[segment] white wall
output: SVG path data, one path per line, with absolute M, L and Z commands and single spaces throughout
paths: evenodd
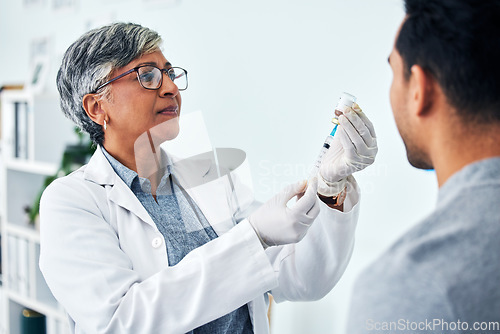
M 189 70 L 190 87 L 183 95 L 183 113 L 202 109 L 214 147 L 239 147 L 248 152 L 258 199 L 265 200 L 284 185 L 305 176 L 331 126 L 329 122 L 335 102 L 342 90 L 356 94 L 359 103 L 375 124 L 380 149 L 376 163 L 356 176 L 363 190 L 362 210 L 358 226 L 356 247 L 351 264 L 338 286 L 323 300 L 310 303 L 284 303 L 273 306 L 272 334 L 317 333 L 341 333 L 352 282 L 360 269 L 372 260 L 398 236 L 432 209 L 436 195 L 436 184 L 433 173 L 418 171 L 409 166 L 393 120 L 388 97 L 391 75 L 387 60 L 397 28 L 404 15 L 402 0 L 256 0 L 252 1 L 234 0 L 182 0 L 174 6 L 144 4 L 144 0 L 80 0 L 76 11 L 55 12 L 51 7 L 52 0 L 46 0 L 42 6 L 24 8 L 21 1 L 0 0 L 0 84 L 24 81 L 29 74 L 29 45 L 34 38 L 50 37 L 53 65 L 48 80 L 48 89 L 53 91 L 56 69 L 64 50 L 89 27 L 112 20 L 137 22 L 157 30 L 165 38 L 164 52 L 168 60 Z

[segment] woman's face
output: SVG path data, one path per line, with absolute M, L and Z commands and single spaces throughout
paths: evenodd
M 136 72 L 133 72 L 111 83 L 110 97 L 102 100 L 102 106 L 107 118 L 107 128 L 104 132 L 104 146 L 125 149 L 133 147 L 135 141 L 149 130 L 156 143 L 175 138 L 180 130 L 178 121 L 181 107 L 181 97 L 177 87 L 164 72 L 162 86 L 157 90 L 150 90 L 143 88 L 138 80 Z M 117 76 L 137 66 L 144 64 L 150 64 L 162 69 L 167 69 L 172 66 L 166 59 L 161 51 L 157 51 L 138 58 L 122 68 L 115 70 L 110 77 Z

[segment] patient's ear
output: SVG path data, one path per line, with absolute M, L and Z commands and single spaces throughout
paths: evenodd
M 100 99 L 97 94 L 86 94 L 83 98 L 82 105 L 87 114 L 91 120 L 98 124 L 103 125 L 104 123 L 106 113 L 105 112 L 102 107 L 102 103 Z
M 432 108 L 435 101 L 437 84 L 433 76 L 428 73 L 420 65 L 413 65 L 411 68 L 411 73 L 409 86 L 412 109 L 417 116 L 426 116 L 436 108 Z

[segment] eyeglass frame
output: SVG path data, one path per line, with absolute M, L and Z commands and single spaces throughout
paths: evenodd
M 180 89 L 178 91 L 185 91 L 188 87 L 188 82 L 187 77 L 188 71 L 180 67 L 171 67 L 167 69 L 161 69 L 154 65 L 148 64 L 142 64 L 127 71 L 109 80 L 92 91 L 91 94 L 94 94 L 101 89 L 111 83 L 133 72 L 136 72 L 137 78 L 140 84 L 144 89 L 151 90 L 156 90 L 160 89 L 163 83 L 163 72 L 168 76 L 168 72 L 176 68 L 181 70 L 185 72 L 186 78 L 186 88 Z M 159 85 L 157 88 L 148 88 L 143 85 L 139 75 L 138 69 L 143 67 L 147 67 L 147 66 L 156 68 L 162 73 Z M 175 82 L 169 77 L 175 85 Z

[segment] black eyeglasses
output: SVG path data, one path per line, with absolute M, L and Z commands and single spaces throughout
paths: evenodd
M 152 65 L 141 65 L 127 71 L 124 73 L 106 82 L 95 89 L 90 93 L 94 94 L 102 88 L 111 83 L 135 71 L 142 87 L 149 90 L 157 90 L 161 87 L 163 80 L 163 72 L 167 75 L 172 82 L 175 83 L 179 90 L 180 91 L 186 90 L 188 86 L 187 71 L 179 67 L 172 67 L 168 69 L 160 69 Z

